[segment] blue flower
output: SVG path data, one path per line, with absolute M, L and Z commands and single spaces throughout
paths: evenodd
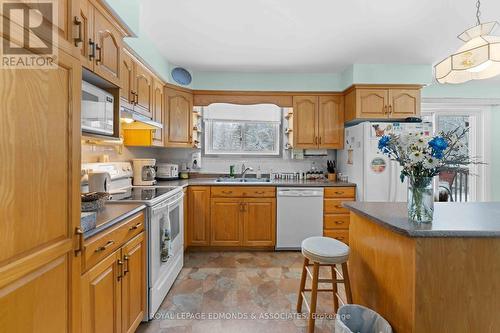
M 442 159 L 444 155 L 443 152 L 448 146 L 448 142 L 442 137 L 438 136 L 430 140 L 428 144 L 432 148 L 432 152 L 431 155 L 437 159 Z
M 439 151 L 443 151 L 444 150 L 448 147 L 448 143 L 447 142 L 443 137 L 438 136 L 429 141 L 429 146 L 433 148 L 433 150 Z
M 378 149 L 385 153 L 388 151 L 387 147 L 390 141 L 390 137 L 386 135 L 383 135 L 379 140 L 378 145 Z

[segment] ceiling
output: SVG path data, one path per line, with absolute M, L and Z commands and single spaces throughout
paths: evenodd
M 475 0 L 353 0 L 349 1 L 317 0 L 310 1 L 298 0 L 143 0 L 141 4 L 140 33 L 147 35 L 158 47 L 160 51 L 171 63 L 199 71 L 266 72 L 299 73 L 340 72 L 351 64 L 434 64 L 462 45 L 456 36 L 468 27 L 475 25 Z M 500 0 L 481 0 L 482 21 L 500 20 Z

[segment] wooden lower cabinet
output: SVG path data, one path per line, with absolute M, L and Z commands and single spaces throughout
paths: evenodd
M 210 246 L 233 246 L 256 247 L 267 247 L 275 245 L 276 231 L 276 202 L 275 198 L 211 198 L 211 233 Z
M 324 193 L 324 221 L 323 234 L 324 236 L 333 238 L 348 244 L 349 240 L 349 231 L 350 219 L 349 210 L 342 206 L 343 202 L 351 201 L 355 201 L 355 187 L 332 187 L 330 188 L 325 188 Z
M 243 246 L 274 246 L 276 243 L 276 199 L 262 198 L 250 198 L 244 200 L 243 231 Z
M 81 278 L 81 291 L 82 333 L 124 333 L 135 332 L 145 314 L 146 308 L 146 244 L 145 233 L 141 232 L 118 249 L 84 273 Z
M 82 319 L 82 333 L 121 333 L 121 280 L 122 274 L 121 253 L 119 249 L 99 263 L 82 276 L 81 287 Z
M 210 186 L 193 186 L 188 188 L 188 242 L 189 246 L 208 246 L 210 243 Z
M 122 290 L 122 332 L 130 333 L 135 331 L 144 317 L 146 310 L 146 277 L 147 267 L 146 263 L 147 253 L 145 234 L 142 233 L 125 244 L 122 249 L 123 267 Z

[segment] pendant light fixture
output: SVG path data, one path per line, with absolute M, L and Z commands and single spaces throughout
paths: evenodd
M 471 80 L 487 79 L 500 74 L 500 36 L 491 36 L 491 32 L 499 25 L 496 21 L 484 23 L 480 22 L 480 1 L 478 0 L 476 5 L 477 9 L 476 13 L 477 25 L 468 29 L 457 37 L 466 43 L 453 54 L 442 61 L 435 66 L 435 77 L 439 83 L 462 83 Z

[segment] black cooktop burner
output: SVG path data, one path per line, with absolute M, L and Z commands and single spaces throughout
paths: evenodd
M 150 188 L 144 187 L 133 187 L 128 189 L 126 193 L 121 194 L 117 195 L 113 195 L 113 200 L 125 200 L 144 201 L 148 201 L 158 197 L 167 193 L 173 190 L 173 187 L 154 187 Z

